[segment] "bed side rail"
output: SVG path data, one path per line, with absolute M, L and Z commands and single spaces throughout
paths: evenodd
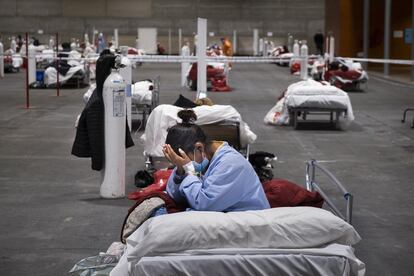
M 153 90 L 151 106 L 151 111 L 156 108 L 159 104 L 159 100 L 160 86 L 160 76 L 157 76 L 157 77 L 153 79 L 154 90 Z
M 315 191 L 319 192 L 324 199 L 326 203 L 333 213 L 346 221 L 351 224 L 352 222 L 353 197 L 353 196 L 340 182 L 331 172 L 315 160 L 309 160 L 306 165 L 306 186 L 309 191 Z M 322 172 L 331 180 L 330 182 L 338 188 L 346 201 L 346 213 L 345 215 L 337 208 L 333 202 L 316 181 L 316 171 L 317 169 Z
M 408 108 L 406 109 L 405 109 L 403 113 L 403 117 L 401 121 L 403 123 L 405 123 L 407 112 L 412 111 L 414 111 L 414 108 Z M 412 120 L 411 128 L 414 128 L 414 116 L 413 118 L 413 122 Z

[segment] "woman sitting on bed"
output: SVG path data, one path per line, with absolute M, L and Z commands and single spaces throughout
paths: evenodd
M 249 162 L 226 142 L 220 141 L 210 141 L 200 127 L 194 124 L 197 118 L 196 114 L 191 110 L 181 110 L 177 115 L 182 119 L 182 123 L 177 124 L 168 130 L 166 141 L 163 151 L 166 158 L 176 166 L 168 181 L 167 192 L 172 198 L 178 202 L 186 201 L 192 210 L 203 211 L 219 211 L 224 212 L 266 209 L 270 207 L 259 179 Z M 162 210 L 159 210 L 156 215 L 162 214 Z

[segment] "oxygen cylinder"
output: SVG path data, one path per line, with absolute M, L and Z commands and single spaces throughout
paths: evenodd
M 329 39 L 329 61 L 330 63 L 334 61 L 335 44 L 335 40 L 333 36 L 330 36 Z
M 122 56 L 121 63 L 124 67 L 122 67 L 119 71 L 120 75 L 121 75 L 125 82 L 126 88 L 125 87 L 126 107 L 126 112 L 128 123 L 129 128 L 131 131 L 132 123 L 132 111 L 131 113 L 132 105 L 132 92 L 131 88 L 132 82 L 132 65 L 130 60 L 127 56 L 128 48 L 127 46 L 121 46 L 121 52 Z
M 76 39 L 72 38 L 70 46 L 71 50 L 75 50 L 77 46 L 76 43 Z
M 16 37 L 12 37 L 10 45 L 10 47 L 13 51 L 13 54 L 16 53 L 17 48 L 17 44 L 15 38 Z
M 294 57 L 298 57 L 299 55 L 299 44 L 297 39 L 294 40 L 293 49 L 293 53 Z
M 264 49 L 263 45 L 264 41 L 261 37 L 259 40 L 259 55 L 263 55 L 263 47 Z
M 104 83 L 103 94 L 103 100 L 105 109 L 104 120 L 105 151 L 104 168 L 102 172 L 102 183 L 100 189 L 100 195 L 104 198 L 119 198 L 125 196 L 125 135 L 126 131 L 125 126 L 125 114 L 126 110 L 125 105 L 125 82 L 121 75 L 116 70 L 112 70 L 111 74 L 107 78 Z
M 105 39 L 104 38 L 103 33 L 99 33 L 98 38 L 98 44 L 97 53 L 101 53 L 106 47 Z
M 300 48 L 301 64 L 301 68 L 300 75 L 302 80 L 307 80 L 308 76 L 308 49 L 306 40 L 303 40 L 302 43 L 301 50 Z
M 289 52 L 292 52 L 293 48 L 292 50 L 293 46 L 293 37 L 289 32 L 288 37 L 287 45 L 288 43 L 287 47 Z
M 49 49 L 52 49 L 53 50 L 55 45 L 53 37 L 52 36 L 49 40 Z
M 89 46 L 90 42 L 89 41 L 89 37 L 87 33 L 85 33 L 84 36 L 84 42 L 86 46 Z

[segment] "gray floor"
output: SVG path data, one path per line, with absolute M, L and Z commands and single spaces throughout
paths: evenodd
M 413 197 L 414 161 L 414 130 L 400 121 L 403 109 L 414 106 L 414 89 L 395 85 L 376 79 L 371 79 L 365 93 L 350 93 L 356 120 L 346 131 L 318 130 L 294 130 L 289 127 L 268 126 L 263 124 L 263 116 L 275 104 L 277 95 L 298 78 L 288 75 L 287 69 L 269 65 L 244 65 L 234 64 L 230 82 L 235 92 L 209 94 L 215 103 L 234 105 L 259 138 L 252 147 L 252 151 L 263 150 L 275 153 L 279 159 L 275 171 L 276 176 L 303 184 L 305 161 L 313 158 L 322 161 L 355 195 L 354 224 L 363 239 L 356 247 L 356 255 L 367 264 L 367 275 L 414 275 Z M 105 250 L 112 241 L 118 240 L 121 224 L 128 208 L 133 202 L 126 200 L 104 200 L 99 198 L 99 184 L 100 174 L 90 170 L 90 160 L 76 158 L 69 154 L 75 133 L 74 120 L 83 107 L 82 96 L 85 89 L 61 90 L 61 97 L 56 97 L 56 90 L 31 90 L 31 109 L 25 110 L 24 73 L 6 75 L 0 82 L 0 232 L 0 275 L 64 275 L 78 260 Z M 164 64 L 160 65 L 144 65 L 135 71 L 135 80 L 161 75 L 161 103 L 172 103 L 180 93 L 193 99 L 195 93 L 179 88 L 179 65 Z M 138 133 L 133 136 L 137 146 L 127 151 L 127 191 L 134 191 L 133 176 L 135 172 L 143 167 L 142 147 Z

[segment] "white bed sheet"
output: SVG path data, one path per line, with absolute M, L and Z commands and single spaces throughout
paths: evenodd
M 262 255 L 273 255 L 277 252 L 298 252 L 302 254 L 316 248 L 319 249 L 331 244 L 338 244 L 349 247 L 348 253 L 351 258 L 353 253 L 351 247 L 359 241 L 360 237 L 353 227 L 330 212 L 319 208 L 307 207 L 285 207 L 254 211 L 222 213 L 218 212 L 183 212 L 150 218 L 143 224 L 126 240 L 127 244 L 126 250 L 120 261 L 111 273 L 112 276 L 129 276 L 144 258 L 160 256 L 203 255 L 250 255 L 257 251 Z M 323 254 L 338 255 L 338 250 L 331 248 Z
M 154 275 L 197 275 L 201 276 L 220 275 L 333 275 L 331 276 L 348 275 L 363 276 L 365 273 L 365 264 L 358 259 L 355 255 L 352 247 L 338 244 L 331 244 L 325 247 L 317 248 L 291 249 L 262 249 L 248 248 L 244 249 L 238 248 L 199 250 L 190 250 L 172 254 L 165 254 L 157 256 L 144 257 L 137 263 L 133 265 L 126 265 L 122 266 L 124 271 L 115 270 L 114 272 L 120 275 L 145 276 Z
M 150 81 L 140 81 L 131 85 L 132 97 L 132 104 L 151 105 L 152 103 L 152 90 L 150 90 L 150 86 L 151 86 L 155 85 Z
M 295 90 L 291 92 L 286 96 L 287 106 L 290 107 L 298 107 L 321 108 L 339 108 L 346 109 L 353 117 L 352 107 L 348 95 L 344 92 L 332 86 L 322 86 L 320 87 L 303 87 L 300 89 Z
M 56 84 L 57 82 L 57 72 L 55 68 L 53 67 L 48 67 L 45 71 L 44 79 L 44 83 L 47 85 Z M 77 65 L 79 66 L 75 66 L 71 67 L 65 76 L 59 74 L 59 81 L 62 85 L 63 84 L 73 76 L 76 72 L 80 71 L 85 72 L 84 65 Z

